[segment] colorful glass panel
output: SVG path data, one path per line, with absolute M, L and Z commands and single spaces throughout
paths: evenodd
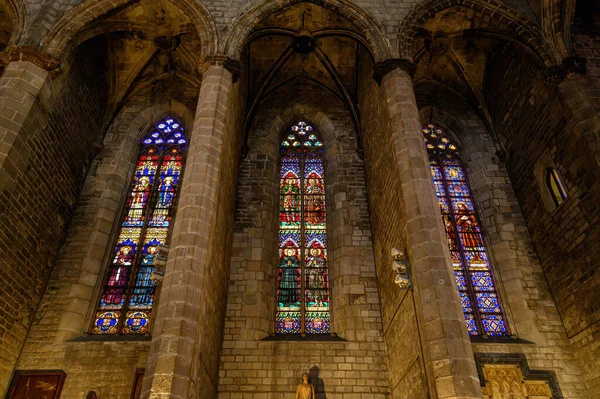
M 142 140 L 138 159 L 127 199 L 123 218 L 104 286 L 100 296 L 99 304 L 92 330 L 92 334 L 148 334 L 151 311 L 154 304 L 155 286 L 149 278 L 155 266 L 153 260 L 159 245 L 167 244 L 176 202 L 183 165 L 184 152 L 187 144 L 183 126 L 173 118 L 167 118 L 155 125 Z
M 430 157 L 430 167 L 450 251 L 455 277 L 468 330 L 470 335 L 491 335 L 496 336 L 509 335 L 497 293 L 479 223 L 463 165 L 457 157 L 458 147 L 444 131 L 432 124 L 427 124 L 423 130 L 425 143 Z
M 298 122 L 285 136 L 281 143 L 280 180 L 280 206 L 279 257 L 277 283 L 277 306 L 276 329 L 278 334 L 327 334 L 330 330 L 329 295 L 327 257 L 327 246 L 323 143 L 312 127 L 304 122 Z
M 567 197 L 565 189 L 559 174 L 557 170 L 553 168 L 547 168 L 547 185 L 550 191 L 553 200 L 556 206 L 559 206 Z

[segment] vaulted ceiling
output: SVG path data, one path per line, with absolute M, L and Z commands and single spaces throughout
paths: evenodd
M 197 58 L 200 53 L 200 41 L 187 15 L 180 9 L 168 1 L 158 2 L 151 0 L 142 0 L 121 8 L 99 19 L 78 34 L 76 41 L 81 42 L 103 34 L 108 40 L 109 55 L 107 60 L 110 72 L 109 77 L 109 85 L 111 92 L 109 98 L 109 109 L 116 109 L 139 91 L 154 86 L 159 82 L 168 78 L 177 77 L 187 84 L 199 88 L 201 77 L 197 67 L 198 63 Z
M 268 16 L 251 33 L 245 49 L 247 67 L 249 72 L 248 81 L 249 102 L 248 111 L 248 120 L 252 117 L 253 111 L 258 104 L 280 88 L 290 84 L 309 83 L 332 93 L 345 104 L 352 115 L 355 123 L 358 127 L 358 116 L 356 107 L 358 62 L 361 47 L 364 42 L 358 29 L 347 19 L 334 11 L 307 2 L 290 6 Z M 314 49 L 305 52 L 297 48 L 299 35 L 314 39 Z

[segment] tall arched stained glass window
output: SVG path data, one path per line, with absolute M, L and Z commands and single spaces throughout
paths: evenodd
M 327 334 L 330 330 L 329 292 L 328 285 L 327 246 L 323 144 L 322 140 L 312 127 L 304 122 L 300 122 L 287 131 L 281 142 L 280 181 L 280 218 L 279 249 L 276 328 L 278 334 Z
M 149 323 L 155 296 L 155 287 L 150 279 L 157 247 L 168 243 L 170 230 L 173 220 L 187 141 L 183 126 L 173 118 L 167 118 L 155 125 L 142 140 L 138 159 L 128 194 L 122 219 L 103 288 L 101 294 L 91 334 L 146 334 L 149 330 Z
M 476 212 L 475 205 L 472 199 L 464 167 L 458 156 L 458 147 L 444 131 L 431 123 L 423 128 L 425 142 L 429 155 L 431 171 L 444 225 L 456 280 L 468 330 L 470 335 L 485 335 L 498 336 L 509 335 L 494 280 Z

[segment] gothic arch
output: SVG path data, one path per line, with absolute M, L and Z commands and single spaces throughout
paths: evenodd
M 28 24 L 29 13 L 28 12 L 28 7 L 25 0 L 5 0 L 1 2 L 6 5 L 7 11 L 11 14 L 13 21 L 13 27 L 9 44 L 13 44 L 14 45 L 18 44 Z
M 432 18 L 438 13 L 455 6 L 460 6 L 488 13 L 491 18 L 489 24 L 507 25 L 511 31 L 499 31 L 487 28 L 478 29 L 491 33 L 492 35 L 499 34 L 506 40 L 510 40 L 528 46 L 544 66 L 558 65 L 562 60 L 555 47 L 545 39 L 542 31 L 532 22 L 504 3 L 496 0 L 425 0 L 414 8 L 401 22 L 398 34 L 399 52 L 401 57 L 412 59 L 412 45 L 421 27 L 428 19 Z
M 57 58 L 64 57 L 66 51 L 75 36 L 94 21 L 110 12 L 129 3 L 127 0 L 101 0 L 93 2 L 85 2 L 73 8 L 63 15 L 41 42 L 42 49 Z M 218 44 L 218 37 L 214 21 L 208 10 L 199 0 L 168 0 L 185 11 L 185 12 L 194 23 L 201 41 L 201 58 L 216 52 Z
M 389 41 L 386 39 L 382 29 L 372 16 L 363 9 L 347 0 L 313 0 L 312 3 L 337 12 L 352 22 L 360 31 L 365 40 L 368 44 L 369 49 L 376 61 L 381 61 L 390 57 Z M 264 18 L 273 13 L 286 7 L 303 2 L 302 0 L 288 0 L 277 2 L 270 0 L 262 0 L 261 2 L 245 12 L 234 22 L 227 38 L 222 44 L 222 52 L 228 56 L 235 59 L 239 59 L 243 48 L 248 38 L 252 31 Z

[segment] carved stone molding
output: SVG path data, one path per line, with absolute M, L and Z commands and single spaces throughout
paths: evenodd
M 4 69 L 10 62 L 17 61 L 25 61 L 30 62 L 43 69 L 49 72 L 50 76 L 54 78 L 58 76 L 62 73 L 61 64 L 57 59 L 41 50 L 35 46 L 7 46 L 0 55 L 0 66 Z
M 416 71 L 416 65 L 411 61 L 407 59 L 388 59 L 383 61 L 382 61 L 375 64 L 374 67 L 373 79 L 380 85 L 382 80 L 384 76 L 396 69 L 401 69 L 413 77 Z
M 223 55 L 215 55 L 211 56 L 208 56 L 199 62 L 198 69 L 200 73 L 204 73 L 210 66 L 221 65 L 232 74 L 233 83 L 237 82 L 241 76 L 241 64 L 239 61 L 235 60 Z
M 544 72 L 544 82 L 549 86 L 560 84 L 563 81 L 571 78 L 578 74 L 586 75 L 586 65 L 587 61 L 585 58 L 577 56 L 572 56 L 564 59 L 560 66 L 551 67 L 546 69 Z
M 161 50 L 166 51 L 172 51 L 176 50 L 180 43 L 180 38 L 175 36 L 159 36 L 154 39 L 155 46 Z
M 541 385 L 537 385 L 543 382 L 549 391 L 550 395 L 537 395 L 543 392 L 531 392 L 532 396 L 537 397 L 551 397 L 551 399 L 564 399 L 554 371 L 546 370 L 534 370 L 530 369 L 525 355 L 521 353 L 474 353 L 474 356 L 479 378 L 483 388 L 486 384 L 486 379 L 485 366 L 496 366 L 500 365 L 513 366 L 517 368 L 522 378 L 518 379 L 520 383 L 524 384 L 527 391 L 545 391 L 546 389 Z M 513 397 L 519 398 L 519 396 L 513 395 Z M 494 395 L 490 396 L 495 399 Z M 511 381 L 508 381 L 510 386 Z M 488 381 L 490 376 L 488 375 Z
M 432 55 L 437 56 L 443 55 L 447 53 L 450 47 L 450 41 L 448 37 L 444 36 L 439 36 L 434 38 L 429 45 L 429 50 Z

